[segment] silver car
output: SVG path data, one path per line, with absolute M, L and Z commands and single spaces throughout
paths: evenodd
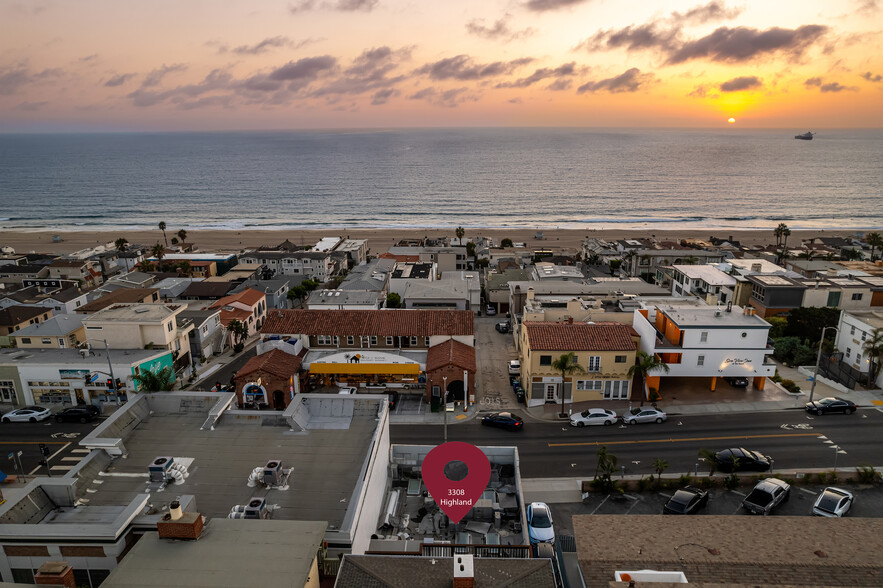
M 815 502 L 812 509 L 812 514 L 816 516 L 831 517 L 844 517 L 851 507 L 854 501 L 854 497 L 852 493 L 842 489 L 834 487 L 827 487 L 819 496 Z
M 44 420 L 50 417 L 51 413 L 49 409 L 41 406 L 34 405 L 13 410 L 2 415 L 2 423 L 19 422 L 36 422 Z
M 661 423 L 667 420 L 667 416 L 665 412 L 651 407 L 636 407 L 622 417 L 623 421 L 630 425 L 641 423 Z
M 570 422 L 571 426 L 580 427 L 595 425 L 613 425 L 617 420 L 617 414 L 613 411 L 601 408 L 592 408 L 576 414 L 571 415 Z

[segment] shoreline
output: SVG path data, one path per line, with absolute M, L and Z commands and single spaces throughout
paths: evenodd
M 497 242 L 505 238 L 524 243 L 527 248 L 578 249 L 586 238 L 610 240 L 633 238 L 654 238 L 658 241 L 679 241 L 683 239 L 708 240 L 710 236 L 738 240 L 742 245 L 761 246 L 775 244 L 773 228 L 741 229 L 687 228 L 680 230 L 656 228 L 633 229 L 623 228 L 572 229 L 564 228 L 494 228 L 472 229 L 466 227 L 465 238 L 476 236 L 492 237 Z M 370 228 L 258 229 L 238 230 L 232 229 L 188 230 L 187 242 L 196 244 L 200 251 L 236 251 L 263 246 L 276 246 L 287 239 L 299 245 L 313 245 L 323 237 L 339 236 L 354 239 L 367 239 L 372 254 L 376 255 L 385 251 L 401 239 L 446 236 L 452 238 L 457 224 L 449 227 L 423 228 Z M 39 231 L 5 230 L 0 235 L 0 246 L 12 247 L 19 254 L 32 252 L 65 254 L 95 246 L 111 244 L 120 237 L 126 238 L 129 243 L 149 246 L 163 242 L 162 232 L 155 228 L 150 230 L 130 230 L 124 229 L 69 231 L 48 229 Z M 851 229 L 793 229 L 788 241 L 796 247 L 805 239 L 821 236 L 851 236 L 867 231 Z M 175 236 L 179 227 L 170 224 L 166 230 L 166 237 L 170 240 Z M 60 242 L 53 241 L 55 234 L 61 238 Z M 537 239 L 538 232 L 542 233 L 543 239 Z

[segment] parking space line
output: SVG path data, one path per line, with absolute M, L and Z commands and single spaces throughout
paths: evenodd
M 676 438 L 643 440 L 611 441 L 572 442 L 566 443 L 547 443 L 548 447 L 588 446 L 641 444 L 660 443 L 670 443 L 725 440 L 739 440 L 773 438 L 802 437 L 818 437 L 818 433 L 792 433 L 790 434 L 775 434 L 755 435 L 743 436 L 745 435 L 713 437 Z
M 70 471 L 74 466 L 55 465 L 57 466 L 51 466 L 50 470 L 53 471 Z
M 745 496 L 746 498 L 747 494 L 734 490 L 731 490 L 732 493 L 740 496 L 744 498 Z
M 811 490 L 805 489 L 807 488 L 798 487 L 798 490 L 810 495 L 815 495 L 815 492 Z
M 606 502 L 610 497 L 609 493 L 600 504 L 593 510 L 591 514 L 595 514 Z

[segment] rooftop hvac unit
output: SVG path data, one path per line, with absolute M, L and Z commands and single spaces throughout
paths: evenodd
M 263 470 L 263 484 L 270 486 L 281 486 L 283 482 L 282 460 L 269 460 Z
M 148 468 L 149 476 L 149 480 L 152 482 L 165 482 L 168 477 L 169 468 L 174 464 L 174 458 L 170 456 L 161 456 L 155 458 Z
M 258 497 L 252 497 L 245 507 L 243 518 L 250 519 L 267 519 L 267 510 L 266 499 Z

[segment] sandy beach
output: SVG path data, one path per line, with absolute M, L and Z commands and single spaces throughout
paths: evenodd
M 187 242 L 195 243 L 201 251 L 224 251 L 235 252 L 260 246 L 274 246 L 288 239 L 296 244 L 311 245 L 323 237 L 339 236 L 367 240 L 372 254 L 382 253 L 401 239 L 445 236 L 454 237 L 454 227 L 438 229 L 349 229 L 266 231 L 198 231 L 188 232 Z M 612 239 L 652 237 L 660 241 L 677 241 L 691 238 L 708 240 L 710 236 L 738 239 L 743 245 L 763 245 L 776 243 L 772 230 L 739 231 L 667 231 L 542 229 L 542 239 L 538 239 L 536 229 L 485 229 L 466 232 L 466 236 L 486 236 L 494 238 L 498 242 L 504 238 L 510 238 L 514 242 L 523 242 L 529 248 L 576 249 L 588 237 Z M 69 232 L 47 231 L 4 231 L 0 236 L 0 246 L 10 246 L 18 253 L 68 253 L 103 244 L 112 243 L 121 236 L 131 243 L 150 246 L 163 240 L 163 234 L 158 229 L 149 231 L 85 231 Z M 852 236 L 853 231 L 794 230 L 787 241 L 797 247 L 803 239 L 820 236 Z M 169 240 L 176 234 L 178 227 L 170 227 L 165 231 Z M 61 242 L 53 242 L 55 234 L 61 238 Z

